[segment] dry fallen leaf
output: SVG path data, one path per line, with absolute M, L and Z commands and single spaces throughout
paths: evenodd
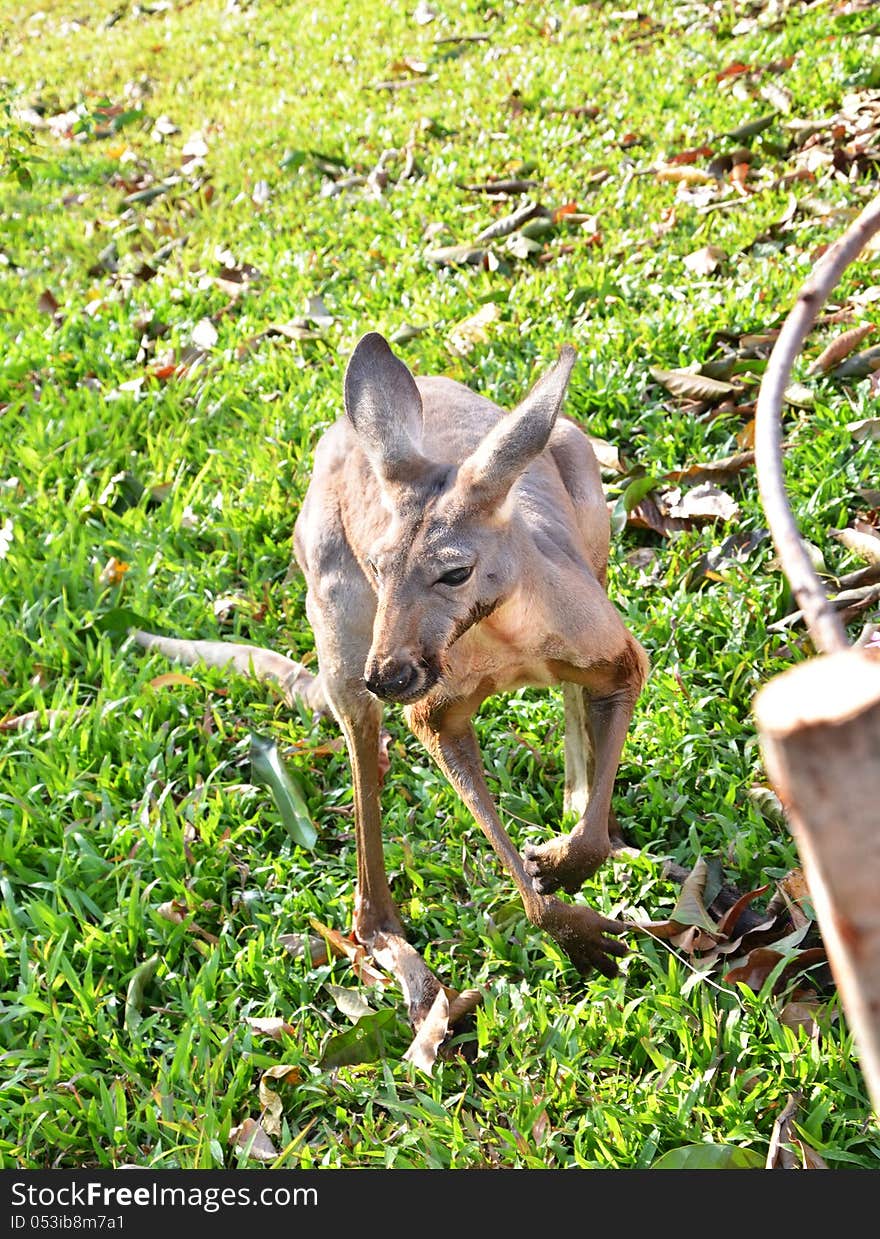
M 729 971 L 724 979 L 728 984 L 741 983 L 759 994 L 775 967 L 785 958 L 779 951 L 767 947 L 758 947 L 752 950 L 745 962 Z M 774 992 L 781 992 L 789 978 L 796 973 L 825 959 L 825 948 L 813 947 L 797 952 L 781 971 L 774 985 Z
M 873 324 L 865 324 L 844 332 L 828 345 L 808 367 L 806 372 L 810 376 L 827 373 L 851 354 L 874 329 Z
M 287 935 L 280 935 L 278 941 L 294 958 L 308 957 L 310 964 L 314 967 L 318 967 L 326 963 L 328 959 L 328 951 L 326 939 L 311 935 L 289 934 Z
M 818 1035 L 818 1024 L 816 1018 L 821 1009 L 819 1001 L 792 1001 L 784 1006 L 779 1016 L 779 1022 L 796 1032 L 802 1028 L 810 1038 Z
M 732 476 L 755 464 L 755 451 L 744 451 L 718 460 L 696 464 L 681 470 L 673 471 L 665 475 L 668 480 L 676 482 L 685 481 L 692 482 L 703 481 Z
M 488 302 L 475 313 L 455 324 L 448 332 L 447 339 L 452 352 L 463 357 L 470 353 L 478 344 L 485 343 L 489 337 L 489 327 L 500 319 L 501 310 L 495 302 Z
M 366 951 L 362 945 L 325 925 L 316 918 L 310 916 L 310 923 L 315 930 L 322 935 L 331 951 L 338 956 L 348 958 L 357 977 L 366 984 L 390 985 L 390 979 L 377 970 L 370 962 Z
M 255 1035 L 267 1036 L 280 1042 L 284 1035 L 294 1035 L 296 1028 L 280 1017 L 247 1017 L 245 1021 Z
M 734 384 L 710 378 L 700 374 L 684 370 L 669 370 L 653 367 L 649 371 L 652 377 L 672 394 L 694 400 L 716 404 L 726 397 L 734 395 L 738 390 Z
M 830 535 L 836 539 L 849 550 L 868 562 L 874 564 L 880 564 L 880 533 L 875 533 L 853 528 L 845 528 L 847 529 L 830 531 Z
M 656 170 L 655 175 L 657 181 L 681 183 L 689 185 L 697 185 L 713 183 L 715 179 L 709 172 L 690 166 L 678 164 L 662 166 Z
M 847 428 L 855 440 L 880 440 L 880 417 L 862 419 L 848 423 Z
M 196 324 L 191 334 L 191 343 L 195 348 L 206 352 L 211 350 L 216 345 L 218 338 L 218 331 L 210 318 L 204 317 Z
M 683 257 L 682 262 L 690 271 L 700 275 L 709 275 L 716 271 L 721 264 L 728 258 L 724 250 L 717 246 L 707 245 Z
M 801 1094 L 792 1094 L 787 1100 L 774 1125 L 767 1156 L 766 1169 L 829 1169 L 819 1154 L 794 1133 L 794 1120 L 802 1099 Z
M 294 1064 L 279 1064 L 271 1067 L 264 1071 L 260 1080 L 258 1094 L 262 1109 L 261 1124 L 264 1131 L 268 1136 L 279 1136 L 281 1132 L 281 1120 L 283 1112 L 281 1096 L 270 1087 L 269 1081 L 276 1081 L 283 1083 L 298 1084 L 302 1077 L 300 1067 Z
M 591 446 L 601 469 L 614 474 L 625 474 L 629 468 L 622 459 L 617 447 L 603 439 L 588 435 Z
M 115 586 L 121 583 L 125 574 L 129 571 L 130 565 L 118 560 L 114 557 L 110 557 L 102 570 L 99 578 L 100 584 L 107 586 Z
M 268 1162 L 273 1161 L 278 1157 L 278 1153 L 262 1126 L 252 1118 L 248 1117 L 239 1125 L 231 1129 L 229 1135 L 229 1142 L 235 1146 L 245 1149 L 248 1157 L 255 1161 Z
M 732 521 L 739 513 L 739 507 L 732 497 L 711 483 L 706 482 L 682 494 L 678 488 L 662 495 L 661 506 L 670 518 L 677 519 L 702 521 L 711 520 Z
M 423 255 L 427 264 L 439 266 L 474 265 L 481 265 L 486 257 L 487 251 L 483 247 L 465 244 L 461 244 L 442 247 L 428 251 Z

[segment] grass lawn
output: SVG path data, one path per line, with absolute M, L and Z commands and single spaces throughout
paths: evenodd
M 350 771 L 335 728 L 287 711 L 272 690 L 204 668 L 177 674 L 126 638 L 124 608 L 169 635 L 237 639 L 313 659 L 301 578 L 289 572 L 291 534 L 320 432 L 340 413 L 343 364 L 362 331 L 382 330 L 416 373 L 446 373 L 510 405 L 567 340 L 579 350 L 567 411 L 621 454 L 604 469 L 615 529 L 610 592 L 653 661 L 621 764 L 614 805 L 638 856 L 608 863 L 582 895 L 606 914 L 663 922 L 681 895 L 663 864 L 696 865 L 765 903 L 798 862 L 793 842 L 767 794 L 750 702 L 766 679 L 809 653 L 801 629 L 769 630 L 794 608 L 767 539 L 752 466 L 742 460 L 710 478 L 713 520 L 686 507 L 703 475 L 666 476 L 749 451 L 755 393 L 769 341 L 816 257 L 874 191 L 880 161 L 880 26 L 873 6 L 856 2 L 579 4 L 468 0 L 392 3 L 285 0 L 5 0 L 0 35 L 8 176 L 0 185 L 0 948 L 0 1163 L 4 1166 L 642 1168 L 691 1143 L 734 1146 L 762 1164 L 785 1101 L 799 1094 L 792 1157 L 814 1149 L 831 1168 L 877 1167 L 880 1144 L 849 1032 L 826 972 L 791 933 L 770 976 L 725 980 L 747 951 L 712 958 L 707 943 L 634 935 L 618 978 L 579 978 L 550 939 L 528 928 L 518 898 L 472 820 L 395 713 L 383 805 L 391 886 L 418 949 L 450 985 L 482 988 L 486 1001 L 430 1078 L 401 1059 L 410 1037 L 399 992 L 360 980 L 345 957 L 317 964 L 292 948 L 314 919 L 349 932 L 355 867 Z M 861 563 L 831 531 L 879 518 L 877 444 L 848 428 L 877 410 L 870 360 L 853 374 L 807 377 L 806 364 L 843 331 L 877 323 L 880 279 L 872 252 L 850 268 L 802 361 L 786 416 L 787 476 L 800 525 L 833 578 Z M 491 784 L 516 846 L 547 839 L 562 826 L 562 697 L 530 690 L 486 703 L 477 722 Z M 300 846 L 251 764 L 252 735 L 275 740 L 319 833 L 314 851 Z M 259 1163 L 230 1133 L 260 1118 L 274 1150 Z M 477 239 L 527 200 L 545 209 L 505 234 Z M 528 183 L 504 197 L 473 188 L 502 180 Z

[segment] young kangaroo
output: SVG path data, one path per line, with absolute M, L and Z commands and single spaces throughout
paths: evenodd
M 383 702 L 403 705 L 406 721 L 450 780 L 519 889 L 529 920 L 558 940 L 576 966 L 613 974 L 624 948 L 611 937 L 624 928 L 584 905 L 565 903 L 550 893 L 559 887 L 573 893 L 608 857 L 611 791 L 631 713 L 648 669 L 644 652 L 625 627 L 604 591 L 610 526 L 596 461 L 588 439 L 573 422 L 558 419 L 576 352 L 568 347 L 515 411 L 508 413 L 446 377 L 415 379 L 379 333 L 368 333 L 357 344 L 344 377 L 345 415 L 326 432 L 316 450 L 313 475 L 295 531 L 295 553 L 308 583 L 307 613 L 316 638 L 321 689 L 345 736 L 353 769 L 358 861 L 354 932 L 371 953 L 398 969 L 403 934 L 383 866 L 377 754 Z M 471 718 L 488 695 L 526 685 L 561 684 L 564 692 L 568 791 L 582 814 L 572 833 L 518 855 L 503 827 L 486 783 Z M 437 983 L 417 966 L 405 981 L 413 1017 L 433 998 Z
M 617 832 L 611 808 L 612 789 L 629 721 L 647 672 L 647 656 L 623 624 L 605 591 L 610 522 L 590 441 L 572 421 L 558 419 L 576 353 L 568 346 L 517 408 L 508 413 L 455 381 L 438 377 L 416 379 L 379 334 L 369 332 L 356 345 L 344 378 L 345 415 L 326 431 L 316 449 L 313 474 L 295 530 L 295 553 L 307 581 L 307 613 L 316 638 L 318 677 L 286 659 L 246 647 L 174 642 L 139 634 L 142 643 L 183 659 L 228 663 L 285 681 L 288 693 L 331 710 L 343 730 L 352 766 L 357 846 L 356 937 L 402 983 L 414 1027 L 420 1026 L 442 987 L 406 940 L 386 878 L 381 835 L 379 745 L 383 703 L 395 703 L 477 821 L 519 890 L 529 920 L 559 942 L 577 968 L 612 975 L 625 948 L 614 938 L 625 928 L 583 904 L 564 903 L 552 891 L 574 892 L 605 861 Z M 508 838 L 488 789 L 471 718 L 488 695 L 526 685 L 548 686 L 562 683 L 565 715 L 566 804 L 581 815 L 571 833 L 519 855 Z

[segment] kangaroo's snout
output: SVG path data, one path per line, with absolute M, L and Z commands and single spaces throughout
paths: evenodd
M 365 684 L 370 692 L 381 699 L 389 702 L 406 703 L 412 702 L 423 696 L 436 682 L 438 676 L 422 664 L 411 662 L 389 662 L 380 667 L 375 664 L 367 667 L 365 674 Z

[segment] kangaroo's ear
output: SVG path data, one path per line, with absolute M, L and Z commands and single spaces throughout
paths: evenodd
M 513 484 L 533 459 L 545 448 L 564 399 L 576 353 L 570 345 L 562 348 L 555 364 L 541 377 L 521 403 L 513 410 L 500 419 L 475 450 L 460 466 L 456 486 L 462 498 L 471 505 L 489 509 L 503 502 Z
M 345 410 L 374 466 L 383 480 L 390 482 L 405 481 L 416 473 L 424 461 L 418 448 L 422 430 L 422 402 L 412 374 L 403 362 L 395 356 L 383 336 L 371 331 L 360 338 L 348 363 L 344 381 L 344 400 Z

